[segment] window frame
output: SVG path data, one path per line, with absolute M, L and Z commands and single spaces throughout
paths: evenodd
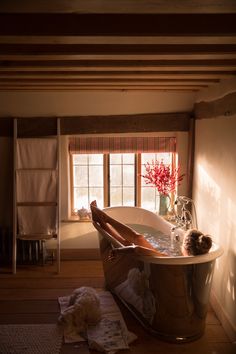
M 135 169 L 134 174 L 134 207 L 141 207 L 141 189 L 142 185 L 141 181 L 142 177 L 141 175 L 142 167 L 142 153 L 131 153 L 134 154 L 134 168 Z M 110 154 L 106 153 L 103 153 L 103 178 L 104 182 L 103 191 L 104 208 L 110 206 L 110 167 L 109 169 L 110 163 Z M 69 163 L 70 169 L 69 173 L 70 177 L 70 204 L 71 216 L 75 216 L 76 214 L 74 206 L 74 179 L 73 166 L 74 168 L 73 161 L 73 155 L 79 155 L 79 153 L 71 153 L 69 158 L 71 159 Z M 175 168 L 177 163 L 177 156 L 176 152 L 169 152 L 172 156 L 171 160 L 171 164 L 172 168 Z M 174 193 L 172 192 L 170 197 L 172 201 L 173 199 Z M 155 152 L 153 153 L 157 154 L 160 152 Z M 125 153 L 120 153 L 123 154 Z

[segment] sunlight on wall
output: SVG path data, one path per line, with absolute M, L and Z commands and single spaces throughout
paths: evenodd
M 199 162 L 196 167 L 196 178 L 198 181 L 198 191 L 195 195 L 195 200 L 197 207 L 198 222 L 202 229 L 203 228 L 202 232 L 207 233 L 211 233 L 213 238 L 215 242 L 220 242 L 218 232 L 220 221 L 220 216 L 222 212 L 220 200 L 221 200 L 221 189 L 210 175 L 206 171 L 202 165 Z M 204 209 L 204 213 L 199 212 Z
M 235 186 L 236 174 L 236 164 L 235 153 L 236 143 L 235 139 L 236 125 L 236 117 L 227 120 L 223 118 L 204 120 L 197 121 L 196 128 L 195 162 L 193 199 L 195 200 L 199 228 L 202 232 L 210 234 L 214 241 L 222 246 L 224 250 L 224 254 L 216 260 L 215 270 L 213 280 L 213 292 L 216 299 L 225 316 L 231 324 L 236 334 L 236 226 L 236 190 Z

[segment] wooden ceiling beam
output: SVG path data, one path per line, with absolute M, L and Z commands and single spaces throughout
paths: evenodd
M 150 0 L 140 0 L 136 1 L 128 0 L 117 1 L 107 0 L 99 0 L 101 1 L 88 0 L 84 1 L 78 0 L 43 1 L 39 0 L 35 2 L 31 0 L 11 1 L 8 0 L 0 2 L 0 7 L 1 12 L 28 13 L 38 13 L 36 12 L 51 13 L 55 12 L 58 13 L 94 13 L 98 14 L 115 13 L 134 13 L 138 14 L 149 13 L 188 13 L 206 13 L 206 9 L 208 13 L 223 13 L 236 12 L 236 5 L 234 0 L 210 0 L 184 1 L 178 1 L 178 6 L 173 6 L 173 0 L 160 0 L 156 1 Z
M 137 78 L 131 79 L 76 79 L 43 79 L 39 78 L 35 79 L 15 79 L 5 78 L 1 80 L 1 85 L 10 83 L 28 84 L 28 85 L 33 84 L 41 85 L 48 84 L 80 84 L 78 85 L 87 84 L 85 85 L 102 84 L 106 85 L 109 84 L 119 84 L 124 85 L 128 84 L 145 85 L 152 85 L 163 84 L 168 85 L 177 84 L 186 85 L 191 84 L 189 85 L 200 84 L 212 84 L 220 81 L 216 79 L 141 79 Z
M 165 70 L 204 70 L 210 70 L 216 68 L 219 70 L 227 70 L 227 68 L 236 68 L 236 62 L 234 59 L 206 60 L 156 60 L 109 60 L 57 60 L 53 61 L 39 60 L 40 59 L 32 61 L 28 60 L 16 61 L 0 61 L 0 70 L 39 70 L 86 70 L 131 70 L 158 70 L 156 69 Z
M 151 11 L 147 13 L 108 13 L 80 13 L 76 11 L 56 12 L 50 11 L 34 12 L 21 10 L 16 13 L 12 10 L 4 13 L 0 7 L 0 90 L 20 89 L 25 90 L 108 90 L 139 90 L 193 90 L 203 88 L 235 75 L 236 71 L 236 12 L 226 13 L 159 13 Z
M 228 35 L 226 36 L 216 36 L 204 34 L 204 36 L 174 36 L 126 36 L 128 37 L 120 36 L 51 36 L 22 36 L 18 35 L 6 36 L 2 36 L 0 32 L 0 44 L 7 44 L 16 45 L 14 44 L 33 45 L 73 45 L 77 44 L 84 45 L 103 45 L 158 45 L 225 45 L 229 45 L 236 44 L 236 37 Z
M 158 79 L 223 79 L 227 78 L 232 77 L 236 74 L 236 70 L 232 71 L 189 71 L 190 72 L 182 71 L 170 71 L 166 72 L 156 71 L 151 71 L 147 72 L 143 71 L 99 71 L 101 72 L 95 71 L 86 72 L 84 71 L 51 71 L 53 72 L 45 71 L 19 71 L 18 72 L 10 71 L 0 72 L 0 79 L 56 79 L 102 79 L 100 78 L 107 79 Z
M 141 55 L 158 54 L 163 55 L 168 54 L 172 54 L 176 55 L 181 54 L 225 54 L 232 54 L 236 52 L 236 44 L 195 44 L 162 44 L 164 45 L 156 44 L 114 44 L 21 44 L 15 43 L 17 44 L 1 44 L 1 55 L 12 55 L 16 54 L 21 55 L 55 55 L 104 55 L 112 53 L 114 55 L 118 54 L 121 55 Z
M 120 115 L 115 115 L 79 116 L 66 116 L 60 117 L 61 126 L 60 133 L 63 135 L 108 133 L 139 132 L 143 133 L 147 132 L 178 131 L 188 131 L 189 127 L 190 114 L 186 112 L 179 112 L 175 113 L 162 113 L 142 114 Z M 26 117 L 28 118 L 18 117 L 19 121 L 20 135 L 26 137 L 44 135 L 55 135 L 56 129 L 56 117 Z M 13 118 L 9 117 L 0 119 L 0 136 L 13 136 Z
M 52 67 L 48 66 L 44 66 L 34 67 L 30 63 L 28 67 L 24 66 L 22 67 L 17 65 L 13 67 L 0 66 L 0 73 L 5 74 L 18 74 L 22 75 L 26 73 L 38 75 L 45 74 L 49 72 L 52 74 L 57 73 L 68 74 L 73 73 L 74 75 L 83 73 L 85 75 L 90 75 L 90 73 L 95 73 L 99 75 L 109 73 L 135 73 L 143 73 L 147 74 L 151 73 L 154 75 L 160 73 L 164 75 L 170 73 L 168 72 L 179 74 L 195 74 L 204 75 L 204 73 L 212 74 L 227 75 L 235 74 L 236 68 L 236 61 L 234 65 L 226 66 L 211 66 L 213 67 L 205 66 L 200 67 L 192 66 L 187 67 L 179 66 L 153 67 L 125 67 L 119 68 L 114 66 L 108 67 L 83 67 L 65 66 L 67 67 L 59 66 Z
M 163 86 L 165 85 L 159 86 L 127 86 L 123 87 L 117 86 L 93 86 L 91 89 L 91 86 L 62 86 L 44 86 L 40 87 L 36 86 L 23 86 L 20 85 L 16 86 L 8 86 L 0 87 L 0 92 L 10 92 L 14 91 L 15 92 L 19 91 L 28 92 L 59 92 L 57 91 L 64 92 L 69 92 L 88 91 L 92 92 L 93 91 L 116 91 L 120 92 L 129 91 L 156 91 L 161 92 L 165 91 L 186 92 L 190 92 L 199 91 L 199 89 L 207 88 L 207 85 L 203 85 L 199 86 L 200 85 L 178 86 Z
M 208 85 L 167 85 L 162 85 L 141 85 L 143 86 L 137 85 L 96 85 L 90 86 L 92 85 L 48 85 L 44 86 L 32 85 L 0 85 L 0 91 L 31 91 L 59 91 L 57 90 L 66 91 L 194 91 L 208 87 Z
M 194 35 L 203 36 L 207 34 L 216 36 L 229 35 L 236 35 L 236 13 L 220 14 L 123 14 L 116 14 L 108 13 L 104 14 L 54 13 L 0 13 L 0 34 L 4 36 L 20 35 L 21 36 L 185 36 Z
M 141 60 L 141 61 L 146 60 L 146 61 L 151 60 L 173 60 L 171 61 L 180 60 L 188 60 L 190 65 L 192 60 L 221 60 L 236 59 L 236 52 L 232 53 L 198 53 L 166 54 L 112 54 L 114 53 L 106 54 L 55 54 L 46 54 L 42 53 L 34 54 L 5 54 L 0 52 L 0 61 L 26 61 L 24 60 L 37 61 L 39 60 L 44 61 L 50 61 L 73 60 L 102 60 L 119 61 L 124 60 L 128 61 Z
M 188 131 L 190 114 L 188 113 L 162 113 L 157 114 L 147 114 L 102 116 L 72 117 L 61 118 L 61 128 L 62 134 L 96 134 L 101 133 L 144 132 L 178 131 Z
M 210 118 L 223 117 L 223 116 L 227 118 L 236 114 L 236 91 L 228 94 L 221 98 L 211 101 L 202 101 L 195 104 L 194 109 L 195 118 L 198 119 L 203 119 L 207 118 L 208 119 Z

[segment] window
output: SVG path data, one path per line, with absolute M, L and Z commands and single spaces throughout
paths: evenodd
M 159 195 L 156 189 L 145 184 L 144 180 L 141 176 L 145 171 L 145 164 L 154 160 L 162 161 L 166 164 L 174 164 L 175 153 L 167 152 L 169 153 L 122 153 L 100 154 L 83 154 L 71 153 L 71 165 L 72 181 L 71 185 L 72 195 L 72 210 L 84 208 L 89 209 L 90 202 L 96 199 L 98 204 L 101 208 L 108 206 L 122 205 L 133 206 L 140 206 L 150 210 L 157 210 L 159 203 Z
M 118 205 L 122 205 L 135 206 L 135 154 L 130 154 L 109 154 L 109 166 L 108 195 L 109 205 L 111 206 Z
M 73 174 L 72 193 L 72 201 L 73 205 L 72 210 L 79 209 L 83 207 L 88 208 L 88 206 L 92 200 L 96 199 L 99 205 L 104 205 L 104 187 L 103 164 L 103 154 L 73 154 L 72 157 Z

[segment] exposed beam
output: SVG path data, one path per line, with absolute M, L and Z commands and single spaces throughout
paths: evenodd
M 219 99 L 212 101 L 208 102 L 202 101 L 198 103 L 195 104 L 194 108 L 194 112 L 196 119 L 213 118 L 219 117 L 221 116 L 225 116 L 226 118 L 233 115 L 236 115 L 236 92 L 233 92 Z
M 0 79 L 39 79 L 75 79 L 102 79 L 132 79 L 136 78 L 141 79 L 184 79 L 222 79 L 232 77 L 236 74 L 236 70 L 234 71 L 197 71 L 170 71 L 166 72 L 156 71 L 122 71 L 93 71 L 88 72 L 82 71 L 51 71 L 53 72 L 45 71 L 27 71 L 27 72 L 19 70 L 17 73 L 10 71 L 0 72 Z
M 228 35 L 226 36 L 214 36 L 205 34 L 204 36 L 191 36 L 189 35 L 183 36 L 130 36 L 126 37 L 122 36 L 76 36 L 22 36 L 18 35 L 10 36 L 0 36 L 0 44 L 12 44 L 10 45 L 18 44 L 49 44 L 53 45 L 57 44 L 84 44 L 82 45 L 89 44 L 97 44 L 115 45 L 119 44 L 122 45 L 126 44 L 139 45 L 147 44 L 176 45 L 205 45 L 236 44 L 236 37 Z
M 129 115 L 101 116 L 75 117 L 61 118 L 61 127 L 63 134 L 96 134 L 101 133 L 144 132 L 179 131 L 188 131 L 189 127 L 189 113 L 171 113 L 169 114 L 151 114 Z
M 35 55 L 33 54 L 28 55 L 16 54 L 0 54 L 0 61 L 7 61 L 16 60 L 20 61 L 25 60 L 29 60 L 33 61 L 38 60 L 56 61 L 67 60 L 108 60 L 112 61 L 123 60 L 131 61 L 136 60 L 173 60 L 171 61 L 180 60 L 188 60 L 190 65 L 192 60 L 223 60 L 232 59 L 236 60 L 236 53 L 213 53 L 193 54 L 189 53 L 179 54 L 137 54 L 139 55 L 131 54 L 82 54 L 73 54 L 69 55 L 65 54 L 45 54 L 43 53 Z
M 186 60 L 131 60 L 95 60 L 62 60 L 48 61 L 40 60 L 28 61 L 24 60 L 20 61 L 0 61 L 0 70 L 14 70 L 17 68 L 27 70 L 45 70 L 43 69 L 52 70 L 119 70 L 117 69 L 128 70 L 132 69 L 139 70 L 154 70 L 159 68 L 162 70 L 173 70 L 177 69 L 192 70 L 209 70 L 217 68 L 227 70 L 227 68 L 236 68 L 236 61 L 233 59 L 209 60 L 194 60 L 190 61 Z
M 86 13 L 78 11 L 48 11 L 51 7 L 44 4 L 45 10 L 38 12 L 39 4 L 32 5 L 27 1 L 28 5 L 35 11 L 24 11 L 24 6 L 14 12 L 17 6 L 13 5 L 10 11 L 5 12 L 0 8 L 0 90 L 48 90 L 131 90 L 198 90 L 219 82 L 219 80 L 230 78 L 236 74 L 236 12 L 222 13 L 218 11 L 211 13 L 178 13 L 173 8 L 173 13 L 152 11 L 148 12 L 130 12 L 122 8 L 120 14 L 115 11 L 91 11 Z M 66 8 L 71 7 L 68 2 Z
M 220 80 L 214 79 L 151 79 L 153 78 L 147 79 L 138 79 L 140 78 L 124 79 L 117 78 L 111 79 L 103 78 L 91 79 L 93 78 L 87 79 L 53 79 L 55 78 L 46 79 L 36 78 L 32 80 L 30 79 L 20 79 L 2 78 L 0 84 L 0 85 L 9 84 L 19 83 L 23 85 L 24 84 L 30 84 L 34 83 L 39 85 L 44 84 L 76 84 L 80 85 L 87 84 L 85 85 L 102 84 L 117 84 L 124 85 L 128 84 L 153 85 L 161 84 L 170 85 L 174 84 L 179 85 L 198 84 L 200 85 L 216 83 Z
M 207 11 L 209 13 L 223 13 L 236 12 L 236 5 L 234 0 L 210 0 L 184 1 L 180 0 L 176 6 L 173 6 L 173 0 L 137 0 L 139 1 L 125 0 L 120 1 L 112 0 L 102 0 L 98 1 L 94 0 L 72 0 L 48 1 L 38 0 L 35 2 L 31 0 L 12 1 L 6 0 L 1 0 L 0 7 L 1 12 L 8 12 L 23 13 L 27 12 L 32 13 L 36 12 L 47 13 L 54 13 L 52 12 L 60 13 L 64 12 L 73 13 L 95 13 L 99 14 L 110 13 L 156 13 L 181 13 L 179 14 L 188 13 L 203 13 Z
M 142 85 L 144 86 L 136 85 L 114 85 L 116 84 L 110 85 L 61 85 L 63 84 L 57 85 L 23 85 L 17 84 L 15 85 L 8 85 L 0 86 L 0 91 L 6 92 L 9 91 L 20 91 L 18 90 L 27 91 L 53 91 L 86 91 L 137 91 L 194 91 L 206 88 L 209 86 L 207 84 L 203 85 L 172 85 Z
M 16 43 L 14 44 L 1 44 L 1 55 L 14 55 L 12 54 L 21 55 L 41 55 L 42 53 L 45 55 L 81 55 L 102 55 L 107 54 L 131 55 L 133 54 L 138 55 L 159 54 L 157 55 L 174 54 L 176 55 L 181 54 L 212 54 L 221 53 L 232 54 L 236 52 L 236 44 L 202 44 L 198 45 L 192 44 L 139 44 L 56 44 L 20 44 Z
M 11 35 L 30 36 L 42 36 L 46 35 L 57 36 L 120 36 L 170 36 L 199 35 L 210 34 L 215 36 L 228 35 L 235 35 L 236 31 L 235 25 L 236 21 L 236 13 L 226 14 L 110 14 L 90 14 L 68 13 L 20 13 L 16 14 L 4 13 L 0 13 L 0 34 L 7 36 Z
M 188 131 L 189 125 L 190 113 L 157 113 L 149 114 L 127 115 L 94 116 L 86 116 L 64 117 L 60 117 L 61 125 L 61 134 L 69 135 L 80 134 L 116 133 L 131 132 L 151 132 L 184 131 Z M 54 135 L 56 131 L 56 117 L 30 117 L 24 118 L 18 117 L 19 126 L 18 124 L 19 136 L 27 137 L 45 135 Z M 13 118 L 0 118 L 0 136 L 12 136 L 13 132 Z

